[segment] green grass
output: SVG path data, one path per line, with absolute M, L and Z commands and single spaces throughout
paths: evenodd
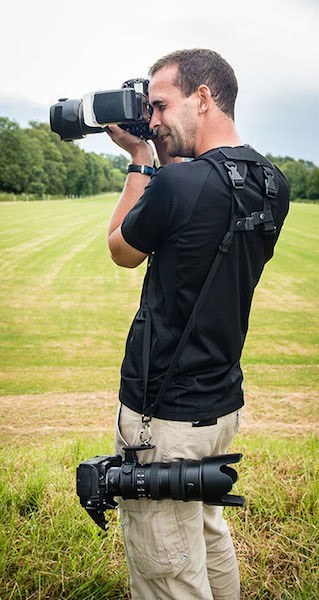
M 0 512 L 4 535 L 1 545 L 0 572 L 0 599 L 51 598 L 55 600 L 62 598 L 107 598 L 114 599 L 127 598 L 127 577 L 116 512 L 111 515 L 112 526 L 108 535 L 101 535 L 97 527 L 87 519 L 75 496 L 75 468 L 86 452 L 90 456 L 96 453 L 96 444 L 78 441 L 71 444 L 48 447 L 44 449 L 29 448 L 23 455 L 15 450 L 2 452 L 1 503 Z M 103 451 L 111 451 L 110 445 L 104 438 Z
M 51 391 L 102 389 L 110 385 L 115 390 L 118 383 L 118 368 L 125 338 L 125 332 L 138 303 L 139 287 L 143 270 L 124 272 L 116 267 L 108 257 L 106 240 L 107 224 L 116 198 L 114 194 L 102 199 L 95 199 L 7 204 L 0 205 L 0 219 L 3 230 L 0 245 L 2 281 L 1 286 L 1 347 L 3 351 L 1 355 L 2 374 L 1 379 L 1 392 L 6 394 L 37 393 Z
M 108 257 L 106 241 L 107 224 L 117 198 L 114 193 L 104 197 L 75 200 L 23 203 L 0 203 L 0 267 L 1 271 L 0 328 L 1 365 L 0 430 L 0 600 L 129 599 L 128 581 L 117 513 L 112 512 L 109 534 L 102 534 L 80 506 L 75 491 L 75 467 L 83 459 L 113 451 L 113 440 L 109 430 L 113 419 L 120 365 L 128 326 L 138 305 L 145 265 L 133 270 L 119 269 Z M 317 600 L 319 596 L 318 566 L 319 562 L 318 515 L 319 479 L 318 398 L 318 281 L 317 277 L 319 206 L 299 203 L 292 206 L 273 260 L 267 265 L 254 299 L 248 336 L 243 356 L 247 402 L 246 418 L 231 450 L 243 452 L 244 458 L 238 466 L 239 480 L 232 491 L 246 496 L 246 509 L 227 509 L 240 566 L 244 600 Z
M 0 307 L 1 372 L 0 385 L 2 394 L 41 393 L 55 391 L 87 391 L 106 388 L 116 390 L 118 383 L 118 374 L 127 329 L 138 305 L 141 283 L 145 269 L 145 264 L 134 270 L 125 270 L 114 265 L 108 255 L 106 241 L 107 223 L 117 197 L 115 193 L 105 197 L 75 200 L 23 203 L 0 203 L 0 220 L 1 226 L 0 249 L 1 288 Z M 267 265 L 254 299 L 250 328 L 243 356 L 243 364 L 249 374 L 248 382 L 266 388 L 273 384 L 312 388 L 316 382 L 318 358 L 318 313 L 316 306 L 319 285 L 317 276 L 319 207 L 315 205 L 293 204 L 277 247 L 274 259 Z M 267 373 L 272 372 L 271 381 L 267 378 Z M 286 366 L 290 366 L 287 380 Z
M 0 480 L 1 500 L 0 512 L 3 534 L 0 559 L 0 596 L 1 600 L 18 599 L 119 599 L 129 598 L 127 575 L 117 512 L 109 511 L 110 527 L 108 534 L 101 532 L 81 507 L 75 494 L 75 468 L 81 460 L 95 455 L 112 451 L 111 439 L 101 438 L 99 442 L 80 438 L 73 441 L 57 445 L 52 442 L 44 448 L 27 447 L 2 451 L 0 458 L 2 467 Z M 243 599 L 316 600 L 319 596 L 319 581 L 317 575 L 319 556 L 319 508 L 318 503 L 319 483 L 319 439 L 314 437 L 285 441 L 257 435 L 237 440 L 235 449 L 243 451 L 244 459 L 238 467 L 241 479 L 233 490 L 247 497 L 246 509 L 229 508 L 225 511 L 232 530 L 241 571 Z
M 302 365 L 310 370 L 309 385 L 315 381 L 315 374 L 311 367 L 318 364 L 319 318 L 318 305 L 319 285 L 317 270 L 319 255 L 318 233 L 319 221 L 319 207 L 315 205 L 292 204 L 273 258 L 266 266 L 260 284 L 256 290 L 250 322 L 250 328 L 243 357 L 244 363 L 249 365 L 256 364 L 272 365 L 280 368 L 283 365 Z

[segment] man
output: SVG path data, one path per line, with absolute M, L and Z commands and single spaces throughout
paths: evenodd
M 270 257 L 288 208 L 289 189 L 283 175 L 270 165 L 245 164 L 242 170 L 226 158 L 234 152 L 254 153 L 243 146 L 234 124 L 234 105 L 237 93 L 237 82 L 232 68 L 216 53 L 209 50 L 197 49 L 175 52 L 157 61 L 150 71 L 149 100 L 153 110 L 150 127 L 158 130 L 157 153 L 162 167 L 150 179 L 154 158 L 151 145 L 123 131 L 115 125 L 109 127 L 109 136 L 132 156 L 131 165 L 123 192 L 113 214 L 109 229 L 109 246 L 112 258 L 120 266 L 134 268 L 152 254 L 152 259 L 143 288 L 141 303 L 128 335 L 121 375 L 120 406 L 117 427 L 117 452 L 121 453 L 124 445 L 138 444 L 151 433 L 155 449 L 139 452 L 140 462 L 169 461 L 183 457 L 195 459 L 225 453 L 239 427 L 243 403 L 242 376 L 239 360 L 247 329 L 252 295 L 265 263 Z M 199 502 L 141 500 L 120 500 L 125 545 L 130 573 L 132 600 L 212 600 L 237 600 L 240 595 L 239 574 L 232 541 L 220 507 L 207 506 Z M 243 232 L 235 232 L 230 250 L 223 257 L 210 290 L 194 322 L 192 331 L 167 389 L 150 423 L 142 429 L 141 415 L 155 400 L 191 312 L 232 218 L 240 213 Z M 147 376 L 143 375 L 143 349 L 145 362 L 145 324 L 148 318 L 151 330 L 148 350 L 149 362 Z M 268 188 L 275 182 L 276 191 L 266 198 L 268 209 L 263 213 L 265 172 Z M 245 183 L 240 197 L 233 192 L 229 175 Z M 274 221 L 263 225 L 264 214 L 273 215 Z M 272 235 L 266 240 L 267 226 Z M 253 218 L 259 226 L 249 225 Z M 181 157 L 194 158 L 184 162 Z

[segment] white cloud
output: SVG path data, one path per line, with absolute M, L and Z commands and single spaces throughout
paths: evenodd
M 2 8 L 2 22 L 9 26 L 3 28 L 0 42 L 2 58 L 2 89 L 12 94 L 20 94 L 41 102 L 50 102 L 62 92 L 77 97 L 83 93 L 98 88 L 119 86 L 122 81 L 133 75 L 145 75 L 149 65 L 164 53 L 180 47 L 207 46 L 221 52 L 236 68 L 241 80 L 248 83 L 255 77 L 258 83 L 268 79 L 294 86 L 299 82 L 319 88 L 318 78 L 314 75 L 318 59 L 317 27 L 319 12 L 318 3 L 307 0 L 269 0 L 265 3 L 257 0 L 229 0 L 224 5 L 210 0 L 201 0 L 201 4 L 183 0 L 162 0 L 160 6 L 140 4 L 125 0 L 118 4 L 97 0 L 89 7 L 85 0 L 69 0 L 62 5 L 41 0 L 30 0 L 25 3 L 13 0 Z
M 248 113 L 253 120 L 259 117 L 262 111 L 277 111 L 278 99 L 286 96 L 290 110 L 297 108 L 288 100 L 297 96 L 301 104 L 299 111 L 308 112 L 309 95 L 319 91 L 318 65 L 319 51 L 317 32 L 319 5 L 318 0 L 229 0 L 223 4 L 214 0 L 203 0 L 199 3 L 188 0 L 162 0 L 160 4 L 134 3 L 130 0 L 123 0 L 119 3 L 96 0 L 89 5 L 85 0 L 68 0 L 62 5 L 43 0 L 30 0 L 22 4 L 19 0 L 12 0 L 2 7 L 2 28 L 0 41 L 1 73 L 0 97 L 19 98 L 27 113 L 28 102 L 47 107 L 61 97 L 81 97 L 83 93 L 97 89 L 110 89 L 119 87 L 124 80 L 136 76 L 146 76 L 148 68 L 158 57 L 177 48 L 201 46 L 219 51 L 233 66 L 238 77 L 240 89 L 238 115 Z

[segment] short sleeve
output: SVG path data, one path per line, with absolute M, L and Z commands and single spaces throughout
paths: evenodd
M 169 188 L 164 168 L 160 168 L 150 181 L 141 197 L 133 208 L 129 212 L 124 219 L 121 228 L 122 234 L 126 242 L 138 250 L 148 254 L 157 249 L 163 240 L 165 231 L 166 224 L 170 211 L 171 201 Z

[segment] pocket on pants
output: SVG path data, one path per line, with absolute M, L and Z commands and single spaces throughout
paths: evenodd
M 139 442 L 139 433 L 141 426 L 141 416 L 127 408 L 127 407 L 120 404 L 118 408 L 115 423 L 115 433 L 116 451 L 120 454 L 124 455 L 122 450 L 123 446 L 133 445 L 137 445 Z M 122 414 L 124 411 L 126 415 L 126 419 L 124 421 L 124 428 L 123 425 L 123 421 Z
M 127 555 L 132 567 L 137 574 L 148 579 L 168 575 L 176 576 L 181 570 L 188 559 L 189 554 L 179 526 L 174 508 L 173 501 L 167 500 L 160 502 L 145 500 L 137 501 L 124 501 L 121 506 L 124 539 Z M 124 506 L 129 503 L 129 507 Z

